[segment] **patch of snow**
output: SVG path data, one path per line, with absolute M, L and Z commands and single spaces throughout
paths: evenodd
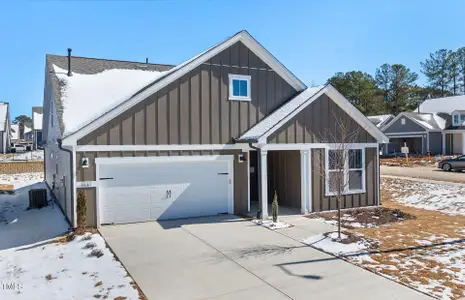
M 55 74 L 64 85 L 61 89 L 63 106 L 63 120 L 65 128 L 65 135 L 72 133 L 87 123 L 100 116 L 107 111 L 128 99 L 141 89 L 154 81 L 164 73 L 155 71 L 141 70 L 116 69 L 106 70 L 100 73 L 94 74 L 80 74 L 75 72 L 71 77 L 67 77 L 67 71 L 60 68 L 54 65 Z
M 42 182 L 44 177 L 43 172 L 33 172 L 32 173 L 28 173 L 6 174 L 0 174 L 0 184 L 9 184 L 13 185 L 15 190 L 32 185 L 38 183 Z M 1 194 L 0 197 L 4 197 Z
M 389 114 L 388 114 L 386 115 L 382 115 L 370 116 L 366 117 L 375 125 L 379 128 L 383 126 L 385 124 L 386 120 L 394 116 Z
M 465 185 L 453 185 L 415 181 L 391 178 L 386 178 L 382 180 L 381 187 L 385 190 L 393 193 L 394 201 L 410 206 L 423 209 L 437 211 L 453 215 L 462 214 L 460 215 L 465 215 Z
M 435 113 L 434 112 L 433 117 L 434 119 L 438 125 L 441 129 L 445 129 L 446 127 L 446 120 L 441 117 Z
M 287 223 L 278 221 L 279 222 L 274 222 L 271 220 L 263 220 L 255 219 L 251 221 L 253 222 L 253 223 L 270 229 L 273 230 L 275 230 L 285 228 L 292 227 L 292 225 Z
M 415 109 L 414 112 L 420 111 L 426 113 L 446 113 L 450 114 L 456 110 L 465 110 L 465 95 L 461 95 L 457 96 L 446 97 L 431 99 L 427 99 L 420 104 L 419 108 Z
M 0 131 L 5 131 L 5 125 L 7 117 L 8 108 L 8 104 L 3 102 L 0 102 Z
M 6 299 L 22 299 L 26 300 L 33 299 L 96 299 L 98 294 L 103 299 L 115 299 L 119 297 L 123 299 L 139 299 L 138 291 L 130 285 L 131 279 L 127 274 L 120 262 L 116 260 L 112 253 L 106 246 L 104 239 L 98 234 L 91 234 L 90 239 L 79 236 L 73 241 L 66 243 L 55 243 L 51 241 L 47 243 L 41 243 L 24 247 L 0 251 L 0 269 L 4 272 L 0 272 L 0 283 L 14 283 L 20 286 L 15 290 L 4 290 L 2 296 Z M 92 250 L 84 247 L 88 243 L 95 243 L 94 249 L 102 250 L 103 256 L 99 257 L 89 256 Z
M 43 114 L 37 112 L 33 112 L 33 129 L 36 130 L 42 130 L 42 128 Z
M 342 255 L 353 254 L 368 248 L 363 238 L 358 241 L 353 243 L 347 244 L 342 243 L 337 240 L 338 236 L 338 232 L 334 232 L 326 236 L 322 234 L 317 235 L 306 238 L 302 240 L 302 243 L 306 244 L 315 248 L 323 250 L 323 251 L 337 255 Z M 341 238 L 347 238 L 347 235 L 341 233 Z

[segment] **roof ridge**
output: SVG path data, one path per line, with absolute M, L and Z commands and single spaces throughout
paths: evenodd
M 73 55 L 70 57 L 75 58 L 89 59 L 96 60 L 111 61 L 115 62 L 136 63 L 152 65 L 163 66 L 169 66 L 174 67 L 177 65 L 169 64 L 150 63 L 147 63 L 143 61 L 139 61 L 119 60 L 115 59 L 99 58 L 93 57 L 77 56 Z M 67 58 L 67 55 L 47 54 L 45 55 L 47 56 L 51 56 L 62 57 Z

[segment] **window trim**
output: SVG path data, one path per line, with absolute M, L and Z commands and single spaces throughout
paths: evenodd
M 235 74 L 229 74 L 229 100 L 250 101 L 251 101 L 251 76 L 249 75 Z M 233 80 L 239 80 L 246 81 L 247 83 L 247 96 L 237 96 L 233 95 Z
M 465 120 L 465 112 L 456 112 L 452 114 L 452 120 L 453 126 L 463 126 L 463 125 L 465 122 L 465 121 L 461 121 L 461 120 L 463 116 Z M 457 118 L 457 123 L 455 119 L 455 118 Z
M 346 153 L 344 165 L 344 180 L 346 184 L 346 188 L 342 195 L 359 194 L 366 193 L 366 166 L 365 162 L 366 148 L 358 147 L 350 147 L 347 149 L 345 149 Z M 336 170 L 329 170 L 329 150 L 340 150 L 336 147 L 329 147 L 325 148 L 325 196 L 334 196 L 337 194 L 330 192 L 329 185 L 329 173 Z M 349 190 L 349 171 L 361 171 L 363 172 L 361 177 L 362 183 L 362 189 L 353 190 Z M 349 169 L 349 158 L 348 151 L 352 150 L 361 150 L 362 156 L 362 168 L 355 168 Z

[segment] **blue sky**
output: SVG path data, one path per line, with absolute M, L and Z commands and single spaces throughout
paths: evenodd
M 308 85 L 321 83 L 338 71 L 360 70 L 373 74 L 382 63 L 402 63 L 419 73 L 420 63 L 432 52 L 441 48 L 455 49 L 465 45 L 464 25 L 465 15 L 465 1 L 395 0 L 382 1 L 356 0 L 347 1 L 285 0 L 154 0 L 137 2 L 130 1 L 68 2 L 45 1 L 1 3 L 0 12 L 0 36 L 2 40 L 0 51 L 0 101 L 11 102 L 11 115 L 31 114 L 31 105 L 42 105 L 44 76 L 45 53 L 65 55 L 68 47 L 73 48 L 73 55 L 126 60 L 144 61 L 147 56 L 151 62 L 177 64 L 242 29 L 246 29 L 292 71 Z M 425 82 L 422 76 L 419 83 Z

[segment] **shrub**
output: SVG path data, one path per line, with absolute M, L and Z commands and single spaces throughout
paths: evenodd
M 278 199 L 276 191 L 275 192 L 272 204 L 272 212 L 273 222 L 278 222 L 278 215 L 279 211 L 278 204 Z
M 83 231 L 86 227 L 86 222 L 87 224 L 86 217 L 87 210 L 86 203 L 86 198 L 83 191 L 79 191 L 77 199 L 77 228 L 79 231 Z

